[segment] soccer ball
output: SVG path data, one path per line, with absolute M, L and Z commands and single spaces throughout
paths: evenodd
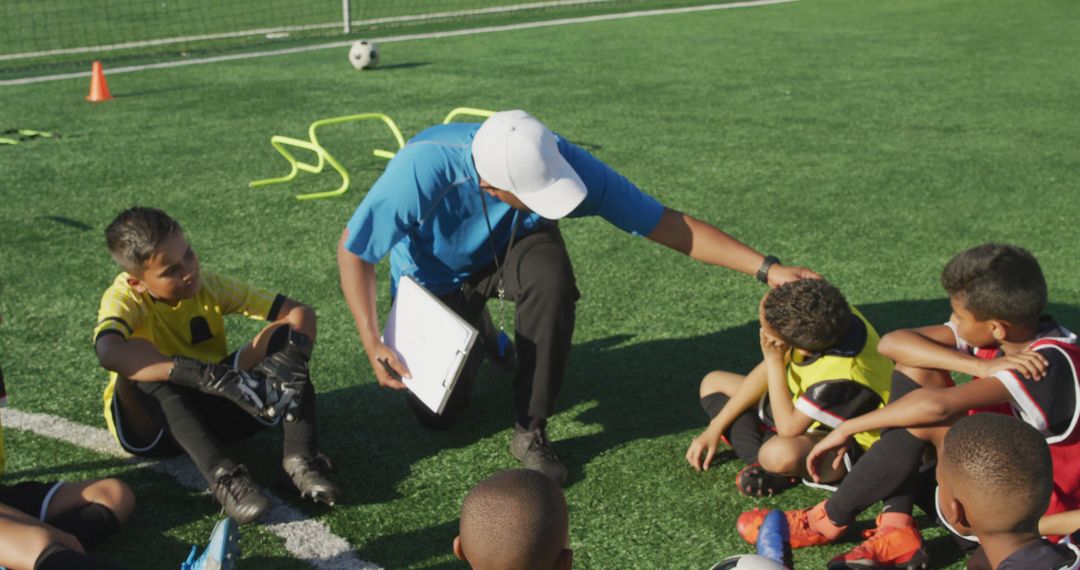
M 373 69 L 379 64 L 379 50 L 376 43 L 362 40 L 354 42 L 349 51 L 349 61 L 356 70 Z
M 771 559 L 755 554 L 748 554 L 746 555 L 732 556 L 714 565 L 710 570 L 786 570 L 786 567 L 778 563 Z

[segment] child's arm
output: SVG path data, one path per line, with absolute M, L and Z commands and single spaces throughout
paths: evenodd
M 102 367 L 134 381 L 167 381 L 173 368 L 173 360 L 164 355 L 151 343 L 142 339 L 127 339 L 117 334 L 104 334 L 99 336 L 95 346 L 97 356 Z
M 767 378 L 762 363 L 748 374 L 739 386 L 736 392 L 723 407 L 718 415 L 710 421 L 709 425 L 699 436 L 694 439 L 689 447 L 685 457 L 688 463 L 697 471 L 708 470 L 722 436 L 742 413 L 754 406 L 767 389 Z M 704 461 L 700 458 L 705 453 Z
M 1080 530 L 1080 510 L 1072 510 L 1042 517 L 1039 522 L 1039 534 L 1045 536 L 1065 536 L 1070 535 Z
M 918 368 L 937 369 L 957 372 L 976 377 L 988 377 L 1001 370 L 1016 369 L 1029 378 L 1040 378 L 1045 374 L 1047 363 L 1045 357 L 1035 351 L 1026 351 L 989 360 L 977 357 L 957 349 L 957 337 L 952 329 L 944 324 L 911 329 L 902 329 L 886 334 L 879 343 L 878 352 L 900 364 Z
M 917 389 L 879 409 L 843 422 L 814 446 L 807 458 L 807 468 L 812 477 L 818 477 L 817 461 L 826 453 L 837 451 L 833 466 L 839 470 L 847 442 L 854 434 L 888 428 L 926 427 L 947 424 L 971 409 L 991 406 L 1011 401 L 1010 392 L 998 378 L 987 378 L 944 389 L 925 388 Z
M 770 407 L 778 436 L 793 437 L 805 433 L 813 422 L 812 418 L 795 408 L 792 399 L 792 394 L 787 384 L 787 355 L 791 349 L 783 341 L 768 334 L 762 329 L 760 333 L 760 342 L 767 373 L 767 379 Z

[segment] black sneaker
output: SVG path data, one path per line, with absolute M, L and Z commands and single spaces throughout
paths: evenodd
M 216 500 L 221 504 L 226 514 L 242 525 L 257 519 L 269 509 L 270 501 L 253 482 L 244 466 L 237 466 L 232 468 L 219 467 L 214 473 L 214 480 L 211 486 L 211 491 Z
M 294 455 L 286 456 L 281 463 L 285 472 L 302 497 L 333 506 L 340 495 L 340 488 L 328 478 L 327 473 L 332 470 L 332 465 L 327 457 L 321 453 L 313 457 Z
M 797 478 L 767 472 L 759 463 L 753 463 L 743 468 L 736 476 L 736 486 L 742 494 L 752 497 L 764 497 L 771 496 L 796 486 L 798 482 Z
M 544 427 L 526 431 L 516 427 L 510 445 L 510 449 L 513 456 L 521 462 L 525 468 L 541 472 L 549 477 L 561 486 L 566 482 L 568 472 L 551 448 Z

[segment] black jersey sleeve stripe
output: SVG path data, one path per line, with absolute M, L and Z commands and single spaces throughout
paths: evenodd
M 274 321 L 280 318 L 278 314 L 283 306 L 287 298 L 286 296 L 279 293 L 276 296 L 266 316 L 266 321 Z
M 133 334 L 134 330 L 126 321 L 119 317 L 110 316 L 102 319 L 98 322 L 99 327 L 102 323 L 109 321 L 113 321 L 118 323 L 124 326 L 127 330 L 127 334 L 129 335 Z
M 107 330 L 100 331 L 94 339 L 95 343 L 103 337 L 107 335 L 112 334 L 118 335 L 122 338 L 126 339 L 123 333 L 115 329 L 105 329 Z

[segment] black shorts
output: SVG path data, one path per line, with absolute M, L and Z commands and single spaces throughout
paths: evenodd
M 50 482 L 27 481 L 13 485 L 0 485 L 0 502 L 19 511 L 36 518 L 44 522 L 49 505 L 56 492 L 64 485 L 64 481 Z

